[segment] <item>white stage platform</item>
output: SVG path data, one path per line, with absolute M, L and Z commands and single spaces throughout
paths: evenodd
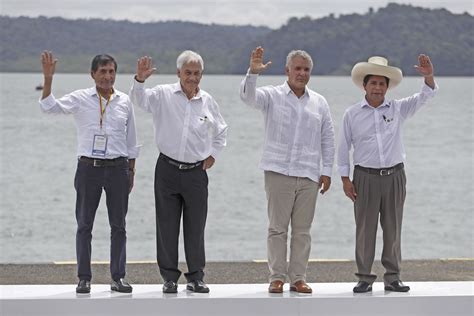
M 283 294 L 269 294 L 267 290 L 268 284 L 223 284 L 209 285 L 211 292 L 207 294 L 196 294 L 185 290 L 185 285 L 179 284 L 178 294 L 162 294 L 162 284 L 148 285 L 134 285 L 133 294 L 111 293 L 109 285 L 93 284 L 91 294 L 75 294 L 75 285 L 0 285 L 0 315 L 5 316 L 29 315 L 42 316 L 91 315 L 103 316 L 110 315 L 119 316 L 164 315 L 168 316 L 177 315 L 220 315 L 224 316 L 245 315 L 310 315 L 314 316 L 365 315 L 387 315 L 408 316 L 437 315 L 441 316 L 474 315 L 474 282 L 405 282 L 411 287 L 411 291 L 407 293 L 384 292 L 383 283 L 375 283 L 372 293 L 352 294 L 353 283 L 311 283 L 314 293 L 310 295 L 298 294 L 288 291 L 288 283 Z

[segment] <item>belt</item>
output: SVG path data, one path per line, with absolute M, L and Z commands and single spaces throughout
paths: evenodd
M 113 159 L 102 159 L 92 158 L 84 156 L 80 156 L 78 160 L 85 163 L 89 164 L 95 167 L 105 167 L 121 165 L 125 162 L 129 162 L 127 157 L 120 157 Z
M 161 159 L 174 166 L 181 170 L 189 170 L 199 166 L 202 164 L 202 161 L 201 161 L 194 163 L 187 163 L 178 161 L 171 158 L 165 155 L 160 153 L 159 159 Z
M 386 168 L 377 169 L 373 168 L 369 168 L 363 167 L 359 165 L 356 165 L 355 168 L 356 169 L 363 171 L 367 173 L 372 174 L 383 176 L 387 176 L 392 174 L 399 170 L 403 169 L 404 167 L 404 163 L 400 163 L 392 167 Z

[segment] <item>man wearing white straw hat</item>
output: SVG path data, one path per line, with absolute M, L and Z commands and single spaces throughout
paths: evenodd
M 375 253 L 376 234 L 379 215 L 383 234 L 383 249 L 381 261 L 386 271 L 384 275 L 385 291 L 407 292 L 411 289 L 400 281 L 401 249 L 401 228 L 404 202 L 406 194 L 406 179 L 404 169 L 405 154 L 402 142 L 401 132 L 404 121 L 420 109 L 427 101 L 435 95 L 438 88 L 434 80 L 434 69 L 429 57 L 422 54 L 418 57 L 419 64 L 414 67 L 425 79 L 420 92 L 409 97 L 397 100 L 386 100 L 385 93 L 399 84 L 403 77 L 400 69 L 388 65 L 387 59 L 376 56 L 369 58 L 368 62 L 357 63 L 352 70 L 352 80 L 356 85 L 365 90 L 365 98 L 347 109 L 344 115 L 338 151 L 338 168 L 342 181 L 345 195 L 354 202 L 354 207 L 356 226 L 356 256 L 358 284 L 353 289 L 354 293 L 372 292 L 372 284 L 377 277 L 371 271 Z M 350 169 L 349 153 L 353 146 L 353 181 L 349 179 Z

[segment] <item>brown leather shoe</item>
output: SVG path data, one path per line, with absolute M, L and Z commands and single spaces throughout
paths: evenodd
M 283 293 L 283 288 L 284 282 L 280 280 L 275 280 L 270 283 L 268 291 L 270 292 L 268 293 Z
M 298 281 L 291 286 L 290 287 L 290 291 L 294 291 L 300 293 L 312 293 L 312 289 L 311 288 L 305 281 L 301 280 L 299 281 Z

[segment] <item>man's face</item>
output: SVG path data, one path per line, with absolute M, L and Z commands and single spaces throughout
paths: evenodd
M 111 62 L 104 65 L 99 65 L 98 69 L 95 72 L 91 72 L 91 75 L 94 80 L 96 84 L 96 87 L 100 90 L 106 91 L 110 91 L 113 87 L 115 80 L 116 74 L 115 70 L 115 66 L 113 62 Z
M 370 105 L 379 105 L 383 103 L 388 86 L 385 77 L 381 76 L 374 76 L 369 77 L 368 83 L 363 86 L 366 92 L 366 98 Z
M 202 76 L 202 68 L 199 62 L 190 62 L 183 64 L 182 68 L 177 70 L 177 74 L 180 79 L 180 83 L 184 92 L 193 93 L 197 92 L 198 87 Z
M 288 83 L 291 88 L 295 90 L 304 90 L 306 86 L 310 79 L 311 71 L 311 65 L 309 61 L 305 59 L 300 56 L 296 56 L 291 60 L 289 64 L 286 68 L 286 73 L 288 77 Z

